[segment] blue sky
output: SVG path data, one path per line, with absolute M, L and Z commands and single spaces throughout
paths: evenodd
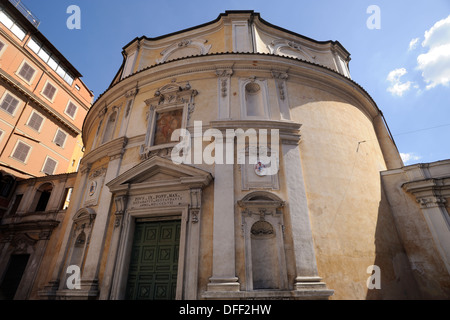
M 407 164 L 436 161 L 450 158 L 450 0 L 417 1 L 413 0 L 378 1 L 372 0 L 328 0 L 306 1 L 227 0 L 153 1 L 135 0 L 131 1 L 105 0 L 21 0 L 41 21 L 39 29 L 83 75 L 83 80 L 97 97 L 106 90 L 122 62 L 121 48 L 138 36 L 155 37 L 208 22 L 226 10 L 253 10 L 260 13 L 262 18 L 271 23 L 317 40 L 338 40 L 351 54 L 350 71 L 353 79 L 369 93 L 383 112 L 398 148 Z M 81 30 L 68 29 L 66 23 L 70 15 L 66 12 L 69 5 L 77 5 L 81 11 Z M 371 4 L 379 7 L 379 29 L 369 29 L 366 21 L 373 19 L 374 11 L 366 11 Z

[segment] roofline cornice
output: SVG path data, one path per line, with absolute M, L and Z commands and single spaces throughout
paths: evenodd
M 344 95 L 346 99 L 353 99 L 356 104 L 362 106 L 363 111 L 372 119 L 381 113 L 375 102 L 365 89 L 354 81 L 327 67 L 304 60 L 271 54 L 253 53 L 214 53 L 203 55 L 185 57 L 150 66 L 135 73 L 123 79 L 104 92 L 93 105 L 89 111 L 83 124 L 83 133 L 90 130 L 95 118 L 91 116 L 99 113 L 98 109 L 119 98 L 128 90 L 135 88 L 137 82 L 142 87 L 154 82 L 167 78 L 172 78 L 189 73 L 210 71 L 214 72 L 224 66 L 233 65 L 233 70 L 255 70 L 255 72 L 281 70 L 289 70 L 290 78 L 296 78 L 306 80 L 312 85 L 323 87 L 324 86 L 340 95 Z M 257 59 L 271 63 L 259 64 L 255 68 L 251 62 Z M 355 92 L 360 94 L 356 97 Z

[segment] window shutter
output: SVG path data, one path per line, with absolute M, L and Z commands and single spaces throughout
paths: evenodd
M 19 141 L 14 152 L 13 157 L 14 158 L 23 162 L 25 162 L 28 154 L 30 150 L 30 146 L 27 145 Z
M 13 114 L 14 114 L 16 108 L 17 108 L 19 101 L 9 94 L 6 94 L 5 99 L 4 97 L 2 104 L 0 105 L 0 109 L 1 108 L 12 115 Z
M 77 108 L 72 102 L 69 102 L 69 103 L 66 109 L 66 113 L 71 117 L 73 118 L 75 115 Z
M 35 71 L 28 63 L 24 62 L 19 72 L 19 75 L 27 81 L 31 81 L 32 78 L 35 72 Z
M 28 123 L 28 127 L 29 126 L 34 129 L 38 131 L 39 131 L 40 128 L 43 121 L 43 117 L 42 117 L 38 114 L 36 112 L 32 113 L 32 114 Z
M 56 88 L 52 85 L 49 83 L 48 82 L 43 92 L 43 96 L 44 95 L 51 100 L 52 100 L 55 94 L 56 90 Z
M 43 169 L 43 172 L 49 175 L 52 175 L 54 173 L 56 166 L 57 162 L 54 160 L 50 158 L 47 158 Z
M 55 144 L 61 147 L 63 147 L 67 136 L 64 132 L 59 129 L 58 129 L 54 140 Z

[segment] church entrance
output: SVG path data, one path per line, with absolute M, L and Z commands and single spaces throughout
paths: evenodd
M 132 248 L 129 271 L 127 282 L 126 299 L 131 300 L 171 300 L 175 298 L 177 283 L 178 260 L 180 239 L 181 221 L 179 220 L 148 222 L 137 219 L 136 224 Z

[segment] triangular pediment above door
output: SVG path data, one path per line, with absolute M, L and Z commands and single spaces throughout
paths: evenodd
M 129 190 L 134 189 L 147 189 L 150 191 L 153 189 L 158 191 L 169 190 L 193 188 L 202 188 L 208 185 L 212 179 L 211 173 L 189 165 L 183 164 L 175 164 L 169 159 L 155 156 L 140 163 L 117 177 L 106 184 L 112 193 L 116 193 L 125 189 Z

